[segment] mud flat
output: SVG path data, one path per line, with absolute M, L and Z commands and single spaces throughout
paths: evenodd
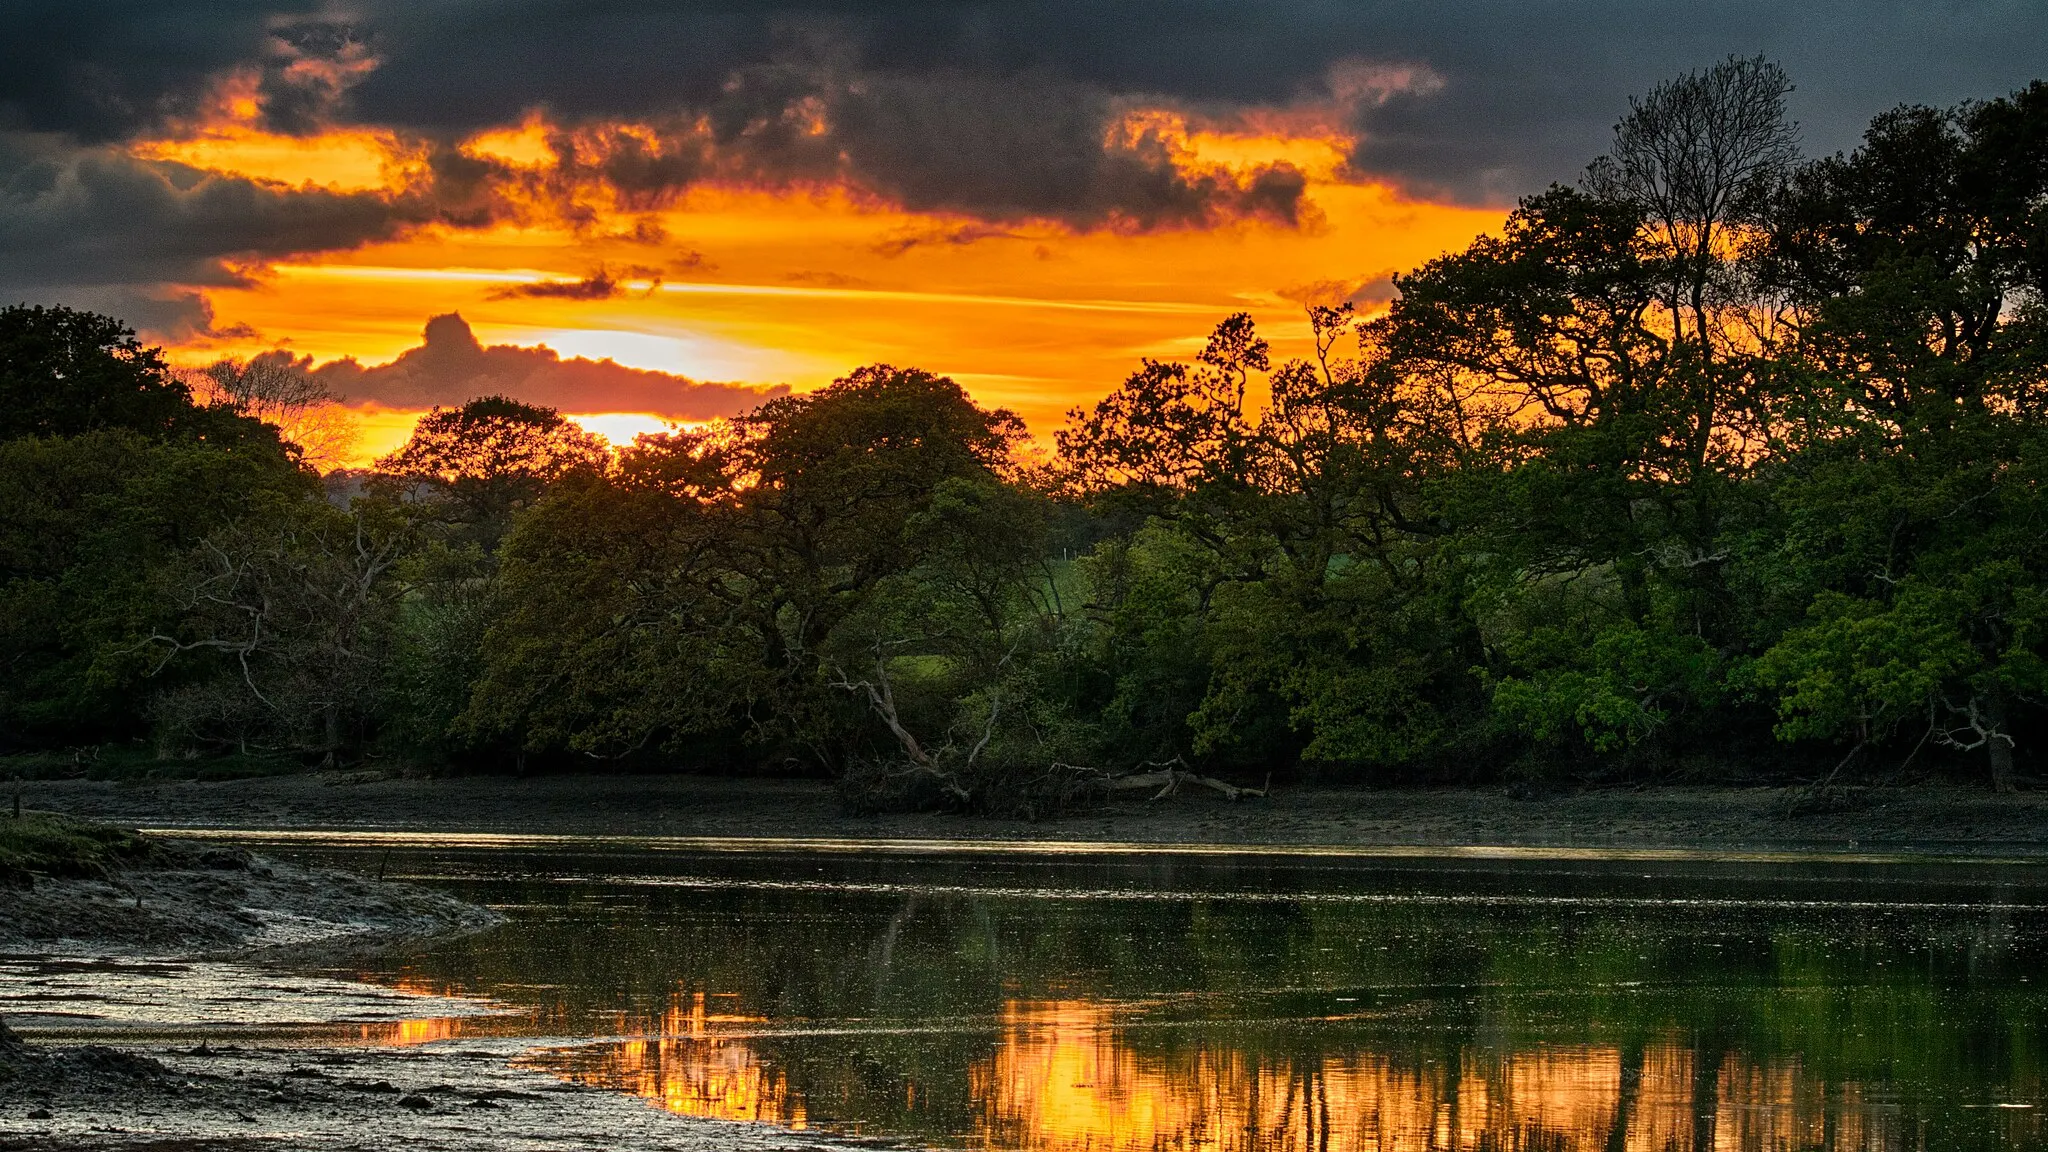
M 502 1152 L 570 1148 L 644 1148 L 653 1152 L 817 1148 L 828 1143 L 764 1125 L 693 1120 L 657 1111 L 642 1101 L 511 1067 L 524 1042 L 467 1040 L 456 1047 L 282 1047 L 278 1045 L 51 1045 L 0 1038 L 0 1151 L 67 1150 L 90 1148 L 145 1148 L 159 1152 L 213 1150 L 353 1150 L 357 1148 L 406 1148 L 423 1152 Z
M 712 1149 L 778 1150 L 821 1147 L 826 1142 L 775 1128 L 673 1117 L 631 1097 L 568 1083 L 510 1066 L 524 1044 L 508 1041 L 397 1048 L 339 1048 L 242 1045 L 24 1044 L 0 1039 L 0 1150 L 48 1152 L 127 1148 L 171 1152 L 269 1149 L 284 1150 L 405 1149 L 421 1152 L 516 1152 L 577 1148 L 699 1152 Z
M 658 1150 L 815 1148 L 824 1142 L 779 1129 L 675 1118 L 639 1100 L 513 1066 L 530 1041 L 490 1039 L 401 1044 L 404 1021 L 494 1014 L 503 1008 L 488 1002 L 419 995 L 308 972 L 315 965 L 407 941 L 475 931 L 499 922 L 497 913 L 427 889 L 200 844 L 158 841 L 142 862 L 93 878 L 51 879 L 0 891 L 0 1152 L 122 1148 L 177 1152 L 236 1149 L 506 1150 L 631 1147 Z
M 216 782 L 31 781 L 17 785 L 34 806 L 146 827 L 360 830 L 726 837 L 1113 842 L 1201 845 L 1447 846 L 1498 845 L 1524 847 L 1857 850 L 1951 856 L 2048 857 L 2048 790 L 1997 795 L 1989 789 L 1943 784 L 1836 789 L 1819 802 L 1803 789 L 1776 787 L 1652 787 L 1510 792 L 1501 788 L 1387 789 L 1282 786 L 1268 799 L 1231 803 L 1206 795 L 1182 795 L 1155 804 L 1139 800 L 1035 822 L 929 814 L 846 815 L 827 782 L 682 776 L 597 776 L 419 779 L 364 773 L 329 773 Z
M 479 930 L 499 921 L 497 913 L 424 888 L 264 858 L 233 847 L 157 839 L 144 858 L 96 877 L 43 877 L 0 894 L 0 950 L 34 949 L 64 955 L 243 953 L 322 947 L 376 947 L 399 941 Z

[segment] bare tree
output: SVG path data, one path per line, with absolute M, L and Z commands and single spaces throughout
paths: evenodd
M 145 643 L 159 652 L 159 673 L 184 654 L 213 653 L 216 672 L 161 695 L 155 710 L 167 741 L 318 755 L 330 767 L 346 749 L 353 729 L 368 716 L 381 685 L 385 650 L 403 587 L 392 572 L 406 548 L 403 526 L 375 522 L 363 513 L 315 505 L 283 523 L 233 525 L 209 536 L 170 586 L 184 617 L 177 634 L 155 634 Z
M 1616 126 L 1611 152 L 1589 166 L 1585 183 L 1595 194 L 1640 208 L 1676 267 L 1668 300 L 1675 342 L 1691 342 L 1701 355 L 1712 355 L 1708 344 L 1715 275 L 1734 229 L 1753 217 L 1767 192 L 1798 159 L 1797 127 L 1787 116 L 1787 98 L 1794 88 L 1783 68 L 1761 56 L 1748 59 L 1732 57 L 1709 68 L 1664 82 L 1640 99 L 1632 98 L 1629 114 Z
M 298 446 L 306 463 L 325 473 L 346 464 L 357 439 L 357 427 L 327 387 L 279 352 L 242 361 L 226 358 L 185 374 L 186 382 L 200 402 L 223 405 L 277 427 L 285 439 Z

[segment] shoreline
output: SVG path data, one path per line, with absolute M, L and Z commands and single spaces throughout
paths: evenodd
M 675 1115 L 633 1096 L 518 1067 L 517 1057 L 534 1043 L 468 1040 L 444 1044 L 374 1047 L 291 1046 L 257 1042 L 137 1044 L 108 1036 L 116 1044 L 32 1042 L 12 1049 L 34 1053 L 26 1071 L 7 1077 L 9 1051 L 0 1043 L 0 1151 L 65 1152 L 128 1148 L 158 1152 L 325 1152 L 402 1147 L 420 1152 L 540 1152 L 571 1147 L 644 1149 L 648 1152 L 806 1152 L 855 1143 L 830 1135 Z
M 1972 854 L 1907 847 L 1893 851 L 1726 847 L 1609 847 L 1491 844 L 1316 844 L 940 838 L 921 839 L 778 837 L 736 837 L 491 833 L 319 828 L 266 830 L 256 829 L 161 827 L 139 829 L 145 835 L 284 850 L 390 850 L 527 851 L 602 849 L 733 856 L 799 854 L 827 857 L 1170 859 L 1267 864 L 1363 864 L 1437 860 L 1494 863 L 1805 865 L 1923 865 L 1993 867 L 2028 867 L 2048 864 L 2048 853 Z
M 1500 789 L 1344 789 L 1303 785 L 1277 789 L 1271 798 L 1230 802 L 1204 795 L 1121 803 L 1032 822 L 929 813 L 846 815 L 824 781 L 687 776 L 606 776 L 406 778 L 360 773 L 321 773 L 220 782 L 31 781 L 17 785 L 32 806 L 152 830 L 178 838 L 232 835 L 385 837 L 393 845 L 418 837 L 515 838 L 533 845 L 603 836 L 748 849 L 812 844 L 836 851 L 888 853 L 925 845 L 1003 852 L 1091 851 L 1389 855 L 1427 854 L 1562 855 L 1593 853 L 1650 860 L 1715 855 L 1769 862 L 1811 860 L 2048 861 L 2048 792 L 2006 793 L 1947 786 L 1865 787 L 1840 790 L 1834 808 L 1795 815 L 1796 789 L 1717 787 L 1613 788 L 1517 798 Z
M 0 949 L 60 955 L 226 958 L 287 957 L 327 951 L 378 949 L 403 940 L 455 936 L 488 928 L 503 919 L 496 913 L 429 889 L 254 854 L 211 837 L 148 837 L 147 856 L 94 876 L 38 876 L 25 887 L 8 890 L 0 914 Z
M 517 1065 L 519 1055 L 548 1040 L 472 1037 L 441 1043 L 409 1043 L 404 1030 L 414 1021 L 497 1015 L 512 1008 L 489 1001 L 453 999 L 361 982 L 345 974 L 345 959 L 411 941 L 456 937 L 501 923 L 502 915 L 432 889 L 280 860 L 182 836 L 153 840 L 143 862 L 91 878 L 37 877 L 32 887 L 6 890 L 0 908 L 0 1152 L 82 1152 L 86 1149 L 131 1148 L 163 1152 L 325 1152 L 400 1145 L 424 1152 L 506 1152 L 626 1142 L 653 1152 L 815 1149 L 833 1141 L 672 1115 L 623 1093 L 582 1085 Z

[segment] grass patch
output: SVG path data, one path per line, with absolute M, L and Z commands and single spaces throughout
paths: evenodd
M 95 877 L 107 875 L 113 868 L 145 859 L 152 851 L 152 843 L 136 832 L 51 813 L 27 811 L 17 818 L 0 814 L 0 887 L 20 887 L 32 884 L 36 876 L 65 877 Z

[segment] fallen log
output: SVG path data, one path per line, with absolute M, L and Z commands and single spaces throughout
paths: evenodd
M 1174 795 L 1184 786 L 1193 785 L 1209 789 L 1233 802 L 1247 797 L 1260 798 L 1267 796 L 1270 787 L 1253 788 L 1234 785 L 1220 779 L 1194 772 L 1177 758 L 1163 764 L 1149 763 L 1132 772 L 1113 774 L 1089 767 L 1055 763 L 1052 768 L 1083 776 L 1085 783 L 1111 793 L 1142 791 L 1154 791 L 1149 800 L 1158 801 Z

